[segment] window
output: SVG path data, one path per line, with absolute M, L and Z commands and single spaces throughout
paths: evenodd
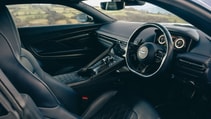
M 91 19 L 91 17 L 83 13 L 82 12 L 72 8 L 60 5 L 46 4 L 25 4 L 21 5 L 13 5 L 7 6 L 9 10 L 12 15 L 15 22 L 18 27 L 37 26 L 59 25 L 68 24 L 80 24 L 91 23 L 90 19 L 88 23 L 87 20 L 88 18 Z

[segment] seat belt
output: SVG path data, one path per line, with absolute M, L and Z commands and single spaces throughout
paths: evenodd
M 4 96 L 0 90 L 0 119 L 20 119 L 20 117 L 17 112 L 17 111 L 13 109 L 11 104 Z
M 32 100 L 28 95 L 24 94 L 20 94 L 15 88 L 9 80 L 5 75 L 1 69 L 0 70 L 0 119 L 43 119 L 43 117 L 42 115 Z

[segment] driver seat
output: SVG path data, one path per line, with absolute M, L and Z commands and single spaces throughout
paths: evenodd
M 100 112 L 104 107 L 108 102 L 113 102 L 111 101 L 118 93 L 115 91 L 108 92 L 96 99 L 84 113 L 82 116 L 78 116 L 78 110 L 80 99 L 76 92 L 71 88 L 53 79 L 54 78 L 42 70 L 37 61 L 31 53 L 25 49 L 21 47 L 21 43 L 18 31 L 8 10 L 5 5 L 0 5 L 0 52 L 1 50 L 0 57 L 0 67 L 6 75 L 11 82 L 19 92 L 24 93 L 28 95 L 33 99 L 35 103 L 39 108 L 43 115 L 48 118 L 60 119 L 60 118 L 64 119 L 68 119 L 85 118 L 85 119 L 92 118 Z M 134 114 L 136 115 L 137 119 L 145 119 L 140 117 L 147 117 L 146 119 L 156 119 L 158 116 L 156 112 L 149 104 L 141 100 L 136 102 L 132 105 L 131 109 L 136 109 Z M 130 118 L 134 118 L 134 115 L 130 115 Z M 101 111 L 101 115 L 106 115 Z M 135 105 L 138 104 L 139 106 Z

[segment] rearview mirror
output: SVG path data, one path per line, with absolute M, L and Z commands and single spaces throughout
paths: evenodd
M 125 4 L 124 2 L 101 2 L 101 9 L 106 10 L 120 10 L 124 8 Z
M 123 1 L 119 1 L 105 2 L 101 2 L 101 9 L 106 10 L 119 10 L 124 9 L 125 6 L 129 6 L 140 5 L 144 5 L 145 3 L 145 1 L 139 0 L 125 0 Z

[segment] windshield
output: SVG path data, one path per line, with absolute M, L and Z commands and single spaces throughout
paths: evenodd
M 89 0 L 87 1 L 83 1 L 87 4 L 94 7 L 100 11 L 108 15 L 109 16 L 118 20 L 124 21 L 137 22 L 152 22 L 169 23 L 186 23 L 184 20 L 169 12 L 157 6 L 153 5 L 149 3 L 145 3 L 144 5 L 138 6 L 126 6 L 123 10 L 111 11 L 102 10 L 99 6 L 101 1 L 106 1 L 104 0 Z

